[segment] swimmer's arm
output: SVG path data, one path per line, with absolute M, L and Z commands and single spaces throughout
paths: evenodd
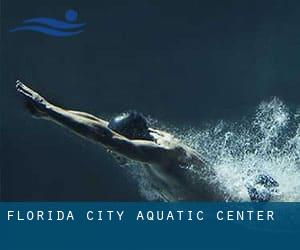
M 111 150 L 123 155 L 131 159 L 149 163 L 155 163 L 160 164 L 165 161 L 169 161 L 171 157 L 172 149 L 162 147 L 151 141 L 139 140 L 130 140 L 116 133 L 108 128 L 108 122 L 86 113 L 75 111 L 71 111 L 61 108 L 50 103 L 44 98 L 20 82 L 17 82 L 16 88 L 18 92 L 22 94 L 29 103 L 41 114 L 39 117 L 45 119 L 53 121 L 88 139 L 92 140 L 103 145 Z
M 144 140 L 130 140 L 116 133 L 108 128 L 108 122 L 89 114 L 77 111 L 67 110 L 54 105 L 50 103 L 44 98 L 22 83 L 18 80 L 16 87 L 18 92 L 22 94 L 25 98 L 39 113 L 39 117 L 45 119 L 53 121 L 71 130 L 79 135 L 98 143 L 102 144 L 108 148 L 131 159 L 141 161 L 147 163 L 152 163 L 161 164 L 167 161 L 172 161 L 172 157 L 177 155 L 176 154 L 175 150 L 160 146 L 153 142 Z
M 70 129 L 80 136 L 101 144 L 107 148 L 126 157 L 130 159 L 139 161 L 147 163 L 152 163 L 161 164 L 164 160 L 164 156 L 167 158 L 169 154 L 167 149 L 160 147 L 156 144 L 150 141 L 140 140 L 130 140 L 123 136 L 116 133 L 112 130 L 108 128 L 108 122 L 101 120 L 101 121 L 92 119 L 61 108 L 53 105 L 50 105 L 47 109 L 48 119 L 53 120 L 53 121 Z
M 60 124 L 67 127 L 72 130 L 76 133 L 97 143 L 101 144 L 107 148 L 126 157 L 130 159 L 139 161 L 147 163 L 162 164 L 163 162 L 168 161 L 171 155 L 170 152 L 172 150 L 160 146 L 153 142 L 144 140 L 130 140 L 108 128 L 108 123 L 105 121 L 94 120 L 81 115 L 77 115 L 76 113 L 68 111 L 53 105 L 47 109 L 47 113 L 51 119 Z
M 85 118 L 100 122 L 107 122 L 102 119 L 91 114 L 84 112 L 71 110 L 67 110 L 70 112 L 74 114 L 75 115 L 81 116 Z
M 19 92 L 25 97 L 27 106 L 33 114 L 33 115 L 38 117 L 41 118 L 46 118 L 42 116 L 47 116 L 47 114 L 41 111 L 48 106 L 50 106 L 50 103 L 45 100 L 45 99 L 21 82 L 21 81 L 17 80 L 16 83 L 16 88 L 18 92 Z M 88 113 L 79 111 L 71 110 L 66 110 L 69 112 L 75 115 L 91 120 L 99 122 L 106 123 L 106 121 L 100 118 Z M 34 110 L 31 109 L 33 108 Z
M 45 119 L 53 121 L 70 129 L 80 135 L 89 139 L 98 141 L 101 136 L 103 137 L 103 142 L 106 143 L 104 139 L 113 137 L 109 133 L 107 126 L 108 122 L 89 114 L 81 112 L 75 111 L 71 111 L 61 108 L 50 103 L 44 98 L 21 82 L 17 81 L 16 89 L 20 94 L 24 96 L 27 103 L 30 104 L 30 108 L 33 112 L 36 117 Z

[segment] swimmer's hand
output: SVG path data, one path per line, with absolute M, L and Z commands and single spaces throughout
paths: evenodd
M 16 83 L 16 89 L 25 99 L 25 103 L 26 107 L 31 114 L 36 118 L 46 117 L 47 115 L 45 111 L 47 107 L 49 104 L 44 98 L 34 91 L 28 87 L 19 80 L 17 80 Z

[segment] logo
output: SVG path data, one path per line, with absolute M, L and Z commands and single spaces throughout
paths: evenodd
M 85 23 L 74 23 L 77 21 L 78 13 L 74 10 L 70 9 L 65 12 L 65 20 L 59 20 L 51 18 L 44 17 L 40 17 L 31 19 L 24 20 L 22 25 L 18 27 L 11 29 L 10 32 L 26 31 L 30 31 L 42 33 L 50 36 L 59 37 L 65 37 L 77 35 L 82 32 L 85 25 Z

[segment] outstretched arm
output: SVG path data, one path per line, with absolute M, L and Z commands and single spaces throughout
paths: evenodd
M 16 86 L 17 91 L 24 96 L 28 106 L 29 106 L 35 117 L 51 120 L 69 128 L 83 136 L 88 138 L 93 139 L 94 135 L 93 132 L 96 128 L 97 127 L 100 133 L 101 127 L 105 128 L 107 126 L 108 122 L 92 115 L 87 113 L 69 110 L 64 109 L 54 105 L 50 103 L 44 98 L 40 95 L 34 91 L 18 80 Z
M 93 141 L 100 143 L 111 150 L 123 155 L 126 157 L 131 159 L 149 163 L 156 163 L 161 164 L 170 157 L 172 150 L 167 148 L 162 147 L 151 141 L 137 140 L 130 140 L 108 128 L 108 122 L 92 115 L 87 113 L 76 111 L 67 110 L 54 105 L 50 103 L 44 98 L 19 81 L 17 81 L 16 90 L 24 96 L 26 100 L 37 115 L 38 117 L 50 120 L 66 127 L 78 134 Z

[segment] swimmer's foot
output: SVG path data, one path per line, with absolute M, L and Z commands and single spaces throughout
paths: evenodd
M 279 183 L 269 175 L 265 174 L 259 174 L 254 180 L 252 183 L 247 183 L 246 185 L 248 192 L 251 201 L 262 202 L 269 201 L 273 199 L 274 197 L 279 195 L 278 186 L 279 188 Z
M 25 99 L 25 105 L 27 109 L 35 118 L 39 118 L 47 116 L 46 112 L 44 112 L 48 103 L 47 102 L 44 98 L 34 91 L 21 82 L 22 81 L 17 80 L 16 83 L 16 89 Z

